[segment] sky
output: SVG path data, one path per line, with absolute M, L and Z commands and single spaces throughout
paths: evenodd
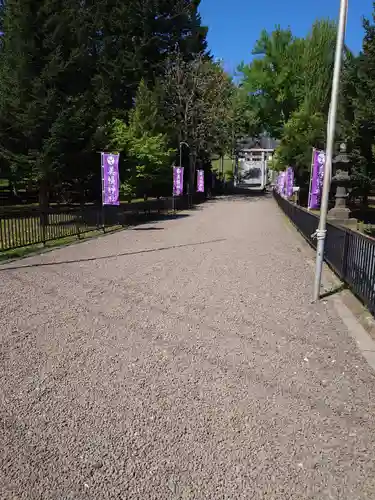
M 284 28 L 290 27 L 296 36 L 305 36 L 316 18 L 325 18 L 338 19 L 340 0 L 201 0 L 200 11 L 202 18 L 203 24 L 209 27 L 208 39 L 209 47 L 214 57 L 224 60 L 224 67 L 228 72 L 232 73 L 242 61 L 251 62 L 251 52 L 263 28 L 270 32 L 277 24 Z M 363 37 L 362 20 L 363 16 L 370 17 L 372 13 L 373 0 L 349 0 L 349 10 L 346 43 L 352 51 L 357 52 L 361 49 Z

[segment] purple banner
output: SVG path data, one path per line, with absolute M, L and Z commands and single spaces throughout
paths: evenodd
M 308 209 L 319 209 L 320 207 L 324 175 L 325 165 L 325 153 L 322 151 L 315 151 L 314 153 L 313 164 L 312 168 L 313 168 L 311 184 L 310 189 Z
M 275 188 L 276 192 L 280 194 L 280 172 L 277 176 Z
M 285 178 L 286 178 L 285 189 L 285 193 L 288 198 L 292 196 L 293 194 L 294 176 L 294 172 L 292 167 L 288 167 L 286 171 Z
M 102 152 L 101 154 L 102 168 L 102 205 L 119 205 L 119 154 L 106 153 Z
M 275 186 L 275 190 L 278 194 L 279 192 L 280 176 L 280 174 L 278 174 L 276 180 Z
M 284 196 L 284 194 L 285 188 L 284 190 L 285 182 L 285 172 L 280 172 L 277 183 L 278 189 L 277 188 L 278 193 L 282 196 Z
M 183 195 L 183 187 L 184 171 L 184 167 L 173 167 L 173 196 L 179 196 Z
M 197 173 L 197 192 L 204 193 L 204 170 L 198 170 Z

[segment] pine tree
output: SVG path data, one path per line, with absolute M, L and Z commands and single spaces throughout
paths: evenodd
M 369 192 L 375 180 L 375 153 L 374 149 L 375 141 L 375 26 L 367 19 L 364 23 L 365 33 L 362 53 L 356 58 L 351 57 L 346 60 L 342 96 L 342 102 L 345 113 L 346 133 L 352 153 L 353 166 L 352 173 L 356 190 L 363 198 L 366 205 Z
M 39 182 L 41 202 L 45 205 L 49 189 L 67 180 L 79 185 L 99 172 L 97 151 L 105 145 L 104 129 L 115 116 L 125 120 L 133 105 L 139 84 L 143 79 L 147 87 L 152 87 L 166 73 L 166 62 L 172 52 L 177 48 L 186 60 L 206 50 L 206 29 L 202 27 L 198 11 L 199 2 L 195 0 L 134 0 L 130 2 L 119 2 L 115 0 L 86 0 L 78 3 L 74 0 L 6 0 L 2 25 L 5 33 L 0 54 L 0 167 L 7 177 L 29 178 Z
M 75 1 L 48 0 L 40 1 L 10 0 L 6 3 L 4 21 L 4 46 L 1 56 L 0 101 L 0 153 L 10 169 L 17 175 L 35 179 L 39 183 L 41 203 L 45 206 L 49 189 L 65 176 L 71 176 L 72 171 L 76 171 L 75 178 L 82 179 L 86 174 L 84 167 L 86 162 L 77 162 L 78 158 L 90 150 L 90 140 L 96 125 L 94 111 L 90 97 L 90 85 L 95 67 L 94 61 L 89 57 L 88 50 L 89 31 L 83 22 L 86 12 L 83 6 L 78 10 Z
M 99 68 L 100 77 L 98 83 L 101 89 L 107 89 L 112 108 L 123 116 L 123 111 L 132 108 L 139 83 L 143 79 L 148 86 L 154 85 L 157 79 L 164 76 L 166 68 L 166 62 L 173 51 L 183 53 L 186 59 L 193 58 L 198 53 L 205 53 L 207 45 L 206 40 L 207 29 L 201 26 L 201 20 L 198 12 L 199 0 L 132 0 L 132 2 L 115 2 L 109 7 L 110 2 L 106 0 L 100 0 L 96 2 L 100 21 L 97 29 L 101 36 L 101 46 Z

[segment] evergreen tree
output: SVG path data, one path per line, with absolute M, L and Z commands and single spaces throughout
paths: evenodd
M 39 182 L 41 203 L 46 204 L 48 190 L 62 182 L 69 181 L 82 186 L 82 181 L 92 178 L 99 173 L 97 150 L 105 146 L 105 125 L 115 117 L 126 119 L 133 106 L 139 83 L 144 80 L 146 87 L 152 87 L 166 73 L 166 61 L 177 47 L 185 60 L 193 58 L 196 53 L 206 53 L 206 28 L 202 27 L 198 12 L 199 0 L 134 0 L 128 3 L 115 0 L 87 0 L 78 3 L 74 0 L 23 0 L 7 0 L 3 13 L 0 7 L 0 28 L 5 31 L 0 58 L 0 167 L 4 177 L 30 179 Z
M 95 125 L 95 112 L 90 95 L 90 84 L 96 64 L 88 55 L 89 31 L 83 21 L 86 15 L 86 6 L 78 8 L 75 1 L 45 0 L 41 2 L 10 0 L 6 3 L 4 21 L 4 46 L 1 54 L 0 97 L 0 154 L 10 170 L 17 175 L 35 179 L 39 183 L 41 203 L 46 204 L 49 188 L 63 177 L 74 175 L 81 180 L 85 175 L 85 162 L 81 156 L 90 151 L 90 141 Z
M 171 53 L 178 51 L 184 54 L 184 58 L 193 58 L 196 54 L 205 52 L 207 47 L 206 39 L 207 29 L 201 26 L 201 20 L 198 12 L 199 0 L 132 0 L 132 2 L 121 2 L 105 0 L 99 0 L 95 4 L 98 12 L 97 16 L 100 20 L 97 27 L 101 39 L 100 46 L 99 77 L 98 82 L 101 91 L 106 87 L 111 108 L 117 111 L 120 116 L 124 116 L 123 112 L 132 108 L 134 100 L 140 82 L 143 78 L 147 85 L 154 85 L 158 78 L 165 74 L 165 64 Z
M 352 154 L 353 166 L 352 174 L 354 179 L 356 192 L 362 195 L 364 203 L 366 204 L 370 190 L 375 180 L 375 61 L 375 25 L 368 20 L 364 20 L 365 35 L 363 43 L 363 50 L 357 58 L 352 57 L 346 60 L 344 75 L 344 80 L 342 96 L 342 103 L 344 107 L 346 132 Z
M 181 140 L 188 144 L 189 157 L 183 158 L 183 164 L 187 165 L 189 160 L 189 186 L 191 191 L 195 181 L 195 171 L 197 162 L 211 154 L 227 150 L 230 143 L 230 128 L 232 104 L 233 84 L 224 72 L 219 64 L 214 63 L 201 55 L 190 61 L 185 61 L 182 55 L 176 54 L 170 61 L 164 82 L 164 112 L 169 121 L 171 128 L 169 132 L 173 139 L 173 144 L 177 148 Z

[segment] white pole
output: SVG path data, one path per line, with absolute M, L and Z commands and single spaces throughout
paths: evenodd
M 313 297 L 314 302 L 318 301 L 320 297 L 320 291 L 326 233 L 326 225 L 331 178 L 333 149 L 334 144 L 339 91 L 340 78 L 346 26 L 348 7 L 348 0 L 341 0 L 340 7 L 340 13 L 337 38 L 331 101 L 328 120 L 327 131 L 326 159 L 325 166 L 323 188 L 321 203 L 319 226 L 316 232 L 317 240 L 316 266 Z

